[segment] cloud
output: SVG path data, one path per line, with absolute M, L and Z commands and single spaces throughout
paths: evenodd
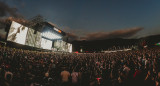
M 19 23 L 23 25 L 28 25 L 26 26 L 30 25 L 30 22 L 27 20 L 23 18 L 17 18 L 9 17 L 5 19 L 7 20 L 5 21 L 9 20 L 7 21 L 14 21 Z
M 63 27 L 61 27 L 63 31 L 67 32 L 68 33 L 73 33 L 79 36 L 83 36 L 89 32 L 90 31 L 79 28 L 73 28 L 75 29 L 65 26 Z
M 17 8 L 10 7 L 9 5 L 4 2 L 6 1 L 0 1 L 0 23 L 3 24 L 10 23 L 7 21 L 15 21 L 21 24 L 25 25 L 29 25 L 29 21 L 25 19 L 22 15 L 17 12 L 18 11 Z M 21 0 L 15 0 L 11 2 L 20 3 L 23 1 Z
M 80 37 L 81 36 L 83 36 L 89 32 L 86 30 L 85 31 L 82 29 L 71 29 L 70 27 L 64 26 L 66 27 L 61 27 L 64 32 L 66 32 L 67 36 L 69 37 L 69 41 L 80 40 L 81 40 Z
M 67 33 L 67 36 L 70 37 L 70 39 L 72 42 L 73 40 L 87 40 L 87 41 L 90 41 L 90 40 L 104 40 L 104 39 L 112 39 L 112 38 L 129 38 L 135 36 L 136 33 L 137 33 L 143 29 L 142 27 L 129 28 L 129 29 L 121 29 L 121 30 L 115 30 L 115 31 L 111 31 L 111 32 L 91 32 L 90 33 L 89 32 L 87 33 L 85 31 L 83 32 L 82 31 L 78 33 L 81 33 L 82 32 L 83 33 L 85 32 L 85 35 L 84 36 L 78 35 L 79 34 L 73 33 L 76 32 L 76 31 L 68 29 L 67 30 L 70 30 L 70 32 Z
M 142 30 L 144 28 L 138 27 L 134 27 L 136 28 L 126 29 L 117 30 L 110 32 L 95 32 L 86 34 L 86 36 L 82 37 L 80 37 L 80 40 L 100 40 L 114 38 L 128 38 L 134 35 L 138 32 Z
M 74 33 L 67 33 L 65 34 L 69 37 L 68 41 L 79 40 L 79 36 Z
M 5 27 L 6 29 L 6 24 L 8 24 L 10 20 L 11 21 L 15 21 L 19 23 L 24 24 L 28 23 L 27 20 L 24 19 L 23 16 L 16 12 L 18 11 L 17 8 L 10 7 L 10 6 L 3 1 L 0 1 L 0 38 L 4 39 L 6 36 Z
M 9 6 L 4 2 L 0 1 L 0 17 L 8 16 L 17 17 L 23 17 L 21 15 L 17 13 L 17 8 L 13 8 Z

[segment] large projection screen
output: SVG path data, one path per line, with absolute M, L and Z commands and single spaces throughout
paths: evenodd
M 67 52 L 72 52 L 72 44 L 68 43 L 67 46 Z
M 35 45 L 36 40 L 35 39 L 34 30 L 30 28 L 29 27 L 26 39 L 26 41 L 25 45 L 31 46 L 34 47 Z
M 55 51 L 62 51 L 62 43 L 63 45 L 62 40 L 56 40 L 54 43 L 54 48 L 58 50 Z
M 12 22 L 8 35 L 7 40 L 7 41 L 11 41 L 16 43 L 23 44 L 24 46 L 25 42 L 27 33 L 28 29 L 28 28 L 20 24 L 13 21 Z
M 51 50 L 52 46 L 52 41 L 51 41 L 47 39 L 42 38 L 41 41 L 41 48 Z
M 57 51 L 71 52 L 72 52 L 72 44 L 66 42 L 62 40 L 58 40 L 54 41 L 54 47 L 56 50 Z
M 41 33 L 37 31 L 35 34 L 35 30 L 30 28 L 29 27 L 26 39 L 26 41 L 25 45 L 26 45 L 39 48 L 41 47 Z
M 40 48 L 41 48 L 41 42 L 42 36 L 41 38 L 41 33 L 37 31 L 36 34 L 35 42 L 36 40 L 35 45 L 35 47 Z

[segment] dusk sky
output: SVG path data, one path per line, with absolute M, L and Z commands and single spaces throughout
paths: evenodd
M 39 14 L 43 16 L 46 20 L 51 22 L 55 24 L 61 29 L 67 32 L 73 33 L 78 36 L 82 36 L 94 33 L 102 32 L 107 34 L 111 32 L 118 31 L 126 29 L 135 28 L 145 28 L 137 31 L 136 34 L 132 35 L 134 37 L 139 37 L 147 35 L 155 34 L 159 34 L 160 32 L 160 0 L 0 0 L 3 1 L 11 7 L 17 8 L 17 13 L 21 14 L 22 15 L 27 19 L 31 18 Z

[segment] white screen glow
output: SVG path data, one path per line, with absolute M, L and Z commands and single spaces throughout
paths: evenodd
M 15 42 L 21 44 L 25 44 L 26 37 L 28 29 L 28 28 L 20 24 L 13 21 L 12 22 L 9 32 L 7 39 L 7 41 L 10 41 Z

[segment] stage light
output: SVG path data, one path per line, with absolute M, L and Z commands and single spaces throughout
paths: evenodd
M 62 39 L 62 36 L 59 35 L 53 32 L 47 31 L 42 33 L 42 37 L 43 37 L 47 38 L 51 40 L 58 39 Z

